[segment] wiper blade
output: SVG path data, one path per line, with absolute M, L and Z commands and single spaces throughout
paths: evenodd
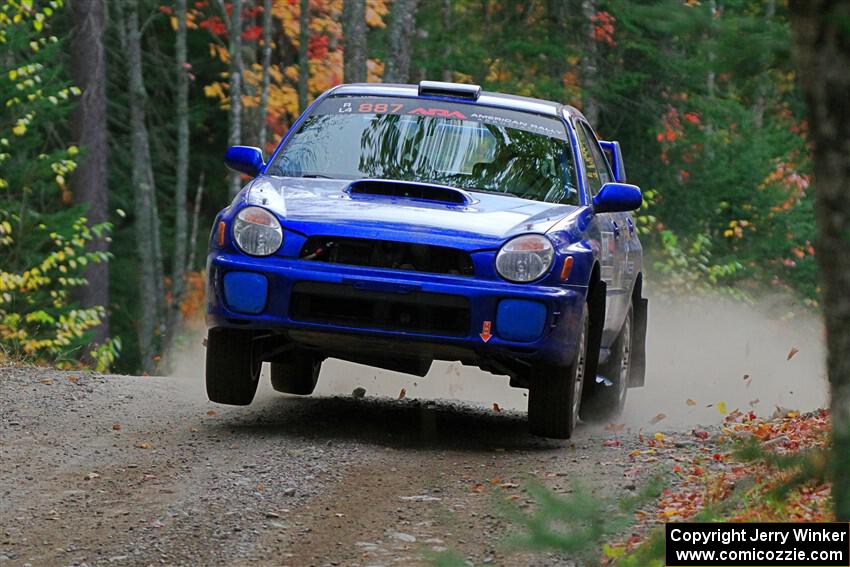
M 310 173 L 312 174 L 304 174 L 299 176 L 299 177 L 306 178 L 314 178 L 331 179 L 335 179 L 335 177 L 330 176 L 322 174 L 314 173 Z
M 515 194 L 508 192 L 490 189 L 478 188 L 461 188 L 471 192 L 476 192 L 494 194 L 505 196 L 513 197 L 515 198 L 519 198 L 519 196 Z

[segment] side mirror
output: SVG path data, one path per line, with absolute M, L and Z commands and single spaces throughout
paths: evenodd
M 620 146 L 618 141 L 600 141 L 599 143 L 609 162 L 612 168 L 614 176 L 614 180 L 619 183 L 626 183 L 627 179 L 626 176 L 624 163 Z
M 610 182 L 603 185 L 595 197 L 592 198 L 594 212 L 624 212 L 638 209 L 641 205 L 642 201 L 642 195 L 640 190 L 637 186 L 623 183 L 614 182 Z
M 259 148 L 246 146 L 231 146 L 226 152 L 224 159 L 226 166 L 233 170 L 246 174 L 252 177 L 257 176 L 265 165 L 262 152 Z

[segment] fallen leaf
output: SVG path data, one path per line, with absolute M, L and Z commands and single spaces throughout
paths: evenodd
M 790 360 L 799 352 L 799 348 L 795 346 L 791 348 L 787 356 L 786 360 Z
M 617 432 L 621 431 L 625 429 L 626 425 L 625 423 L 608 423 L 610 424 L 606 425 L 605 429 L 610 431 Z
M 667 418 L 666 414 L 662 413 L 658 413 L 656 416 L 651 419 L 649 423 L 652 425 L 656 424 L 661 421 Z
M 501 409 L 498 404 L 494 402 L 492 407 L 493 411 L 497 413 L 501 412 Z
M 209 416 L 215 416 L 216 414 L 217 413 L 213 410 L 210 410 L 205 413 Z
M 519 487 L 520 486 L 516 483 L 510 482 L 505 482 L 500 485 L 500 488 L 505 489 L 514 489 Z
M 472 491 L 476 493 L 483 493 L 486 489 L 485 485 L 481 483 L 480 483 L 473 485 Z
M 702 440 L 706 440 L 708 439 L 710 435 L 707 431 L 693 430 L 693 435 L 698 438 Z
M 656 441 L 661 442 L 662 442 L 666 439 L 665 438 L 664 434 L 660 432 L 656 432 L 654 436 Z
M 263 493 L 265 489 L 265 487 L 263 483 L 262 482 L 257 485 L 257 492 Z
M 786 417 L 791 418 L 793 418 L 792 419 L 800 416 L 800 412 L 798 411 L 789 411 L 786 415 Z
M 114 423 L 112 426 L 112 430 L 117 431 L 121 430 L 122 426 L 118 423 Z
M 716 404 L 716 408 L 718 412 L 722 415 L 724 415 L 728 413 L 727 408 L 725 402 L 721 401 Z
M 404 388 L 403 387 L 400 391 L 398 398 L 398 400 L 403 400 L 406 396 L 406 389 Z
M 68 378 L 71 383 L 76 384 L 78 383 L 79 377 L 77 376 L 71 376 Z
M 39 382 L 44 385 L 51 385 L 53 384 L 53 380 L 48 378 L 46 378 L 39 381 Z
M 83 478 L 86 480 L 93 480 L 99 478 L 102 476 L 95 472 L 90 472 Z
M 608 439 L 604 441 L 603 440 L 602 446 L 605 447 L 619 447 L 622 445 L 621 444 L 620 440 L 616 439 Z
M 749 379 L 750 377 L 750 375 L 748 374 L 744 374 L 742 379 L 745 381 Z
M 150 443 L 144 442 L 136 445 L 137 448 L 144 449 L 148 449 L 152 448 L 152 445 Z
M 190 428 L 190 432 L 195 433 L 199 432 L 201 430 L 197 429 L 199 428 L 194 427 Z
M 755 407 L 760 401 L 759 399 L 755 399 L 748 402 L 748 403 L 750 407 Z
M 686 400 L 686 404 L 689 406 L 694 406 L 696 405 L 696 401 L 690 398 Z

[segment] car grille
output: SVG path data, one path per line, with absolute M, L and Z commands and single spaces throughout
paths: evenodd
M 324 323 L 354 327 L 402 331 L 449 336 L 467 336 L 470 326 L 470 313 L 468 301 L 465 297 L 420 292 L 398 293 L 358 289 L 351 285 L 314 282 L 299 282 L 294 285 L 290 300 L 290 318 L 297 321 Z
M 315 236 L 309 238 L 301 250 L 300 257 L 304 260 L 370 267 L 412 271 L 417 272 L 472 276 L 474 272 L 471 256 L 465 251 L 447 247 L 369 239 L 341 237 Z

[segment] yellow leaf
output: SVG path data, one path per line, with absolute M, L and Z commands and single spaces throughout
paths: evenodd
M 664 434 L 660 432 L 656 432 L 654 435 L 655 440 L 661 442 L 662 442 L 665 440 L 665 436 Z
M 695 406 L 696 404 L 695 400 L 691 399 L 687 399 L 685 403 L 689 406 Z
M 728 413 L 727 408 L 725 402 L 721 401 L 716 404 L 716 408 L 718 412 L 722 415 L 726 415 Z
M 21 123 L 17 123 L 12 129 L 13 134 L 17 136 L 21 136 L 26 133 L 27 129 L 25 124 Z

